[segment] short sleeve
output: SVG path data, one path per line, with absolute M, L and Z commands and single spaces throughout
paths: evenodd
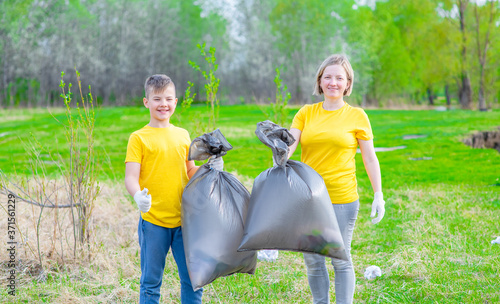
M 358 115 L 358 120 L 356 124 L 356 129 L 355 133 L 357 139 L 366 140 L 370 140 L 374 138 L 372 131 L 368 116 L 367 115 L 361 108 L 360 111 L 360 115 Z
M 127 150 L 126 158 L 125 162 L 133 162 L 140 163 L 142 162 L 143 150 L 143 146 L 142 142 L 140 138 L 137 134 L 133 133 L 132 133 L 129 139 Z
M 296 114 L 292 122 L 290 129 L 294 128 L 299 130 L 302 131 L 303 131 L 304 125 L 305 124 L 306 112 L 305 106 L 304 105 Z

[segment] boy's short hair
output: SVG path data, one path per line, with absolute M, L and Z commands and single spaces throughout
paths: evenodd
M 351 94 L 354 80 L 354 72 L 350 63 L 348 59 L 345 55 L 339 54 L 333 54 L 324 60 L 322 64 L 319 67 L 316 73 L 314 88 L 313 94 L 318 96 L 323 94 L 323 91 L 320 85 L 323 74 L 326 67 L 333 65 L 341 65 L 345 69 L 347 77 L 349 87 L 344 91 L 344 96 L 348 96 Z
M 175 89 L 175 86 L 171 78 L 166 75 L 162 74 L 156 74 L 147 78 L 144 86 L 146 98 L 148 98 L 151 93 L 157 93 L 162 92 L 170 86 L 173 86 Z

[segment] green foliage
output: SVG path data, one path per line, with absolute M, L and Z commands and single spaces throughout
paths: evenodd
M 19 148 L 11 151 L 16 152 L 24 149 L 24 159 L 28 163 L 24 169 L 27 175 L 4 174 L 3 170 L 4 166 L 0 167 L 0 192 L 14 194 L 20 205 L 31 207 L 32 225 L 19 223 L 18 230 L 21 231 L 22 243 L 26 245 L 33 257 L 38 260 L 41 270 L 39 280 L 46 279 L 45 267 L 47 259 L 52 255 L 57 256 L 60 263 L 65 264 L 68 260 L 91 260 L 93 245 L 91 238 L 94 232 L 91 223 L 96 200 L 100 192 L 99 178 L 100 166 L 95 148 L 95 115 L 92 93 L 83 94 L 80 78 L 80 73 L 76 70 L 77 88 L 78 92 L 76 96 L 72 93 L 72 83 L 66 84 L 63 79 L 65 72 L 61 73 L 60 89 L 65 108 L 59 110 L 60 118 L 50 115 L 52 126 L 47 133 L 43 132 L 28 133 L 23 137 L 18 139 L 21 144 Z M 43 246 L 47 231 L 50 231 L 51 247 L 47 255 Z M 44 134 L 48 134 L 50 141 L 42 140 Z M 16 166 L 10 166 L 16 174 Z M 9 135 L 12 131 L 1 134 Z M 50 216 L 50 221 L 43 220 Z M 34 239 L 35 244 L 29 239 Z
M 71 209 L 73 218 L 75 243 L 74 252 L 76 257 L 77 239 L 81 245 L 85 245 L 90 249 L 90 241 L 91 231 L 90 222 L 95 205 L 95 201 L 100 191 L 98 176 L 99 172 L 98 156 L 95 149 L 95 112 L 93 102 L 93 97 L 89 89 L 89 93 L 84 97 L 81 84 L 80 73 L 75 69 L 78 85 L 79 93 L 75 101 L 71 89 L 73 84 L 69 83 L 66 90 L 66 84 L 63 79 L 65 73 L 61 71 L 61 79 L 60 83 L 61 93 L 66 109 L 66 121 L 62 122 L 64 127 L 66 139 L 69 146 L 69 159 L 60 161 L 62 165 L 59 168 L 66 182 L 66 187 L 69 195 L 68 199 L 71 205 L 76 207 Z M 77 212 L 76 217 L 73 211 L 75 208 Z
M 0 2 L 0 103 L 3 107 L 52 105 L 58 97 L 51 92 L 58 82 L 58 66 L 76 66 L 86 75 L 95 81 L 93 87 L 103 105 L 133 105 L 142 94 L 141 85 L 146 74 L 166 72 L 179 84 L 177 88 L 184 91 L 187 79 L 199 84 L 206 77 L 191 68 L 186 58 L 196 58 L 201 51 L 193 46 L 201 40 L 217 49 L 218 62 L 221 66 L 216 73 L 223 83 L 218 89 L 229 103 L 238 103 L 240 98 L 266 102 L 273 93 L 274 66 L 281 66 L 282 77 L 287 84 L 291 94 L 290 102 L 296 104 L 319 101 L 311 96 L 311 80 L 320 62 L 332 53 L 345 53 L 351 60 L 356 75 L 351 103 L 374 105 L 388 105 L 395 100 L 403 104 L 422 102 L 427 91 L 441 96 L 446 85 L 454 101 L 461 87 L 459 80 L 464 73 L 469 74 L 475 100 L 483 90 L 488 107 L 497 107 L 500 77 L 498 56 L 500 31 L 499 1 L 467 1 L 463 36 L 455 13 L 457 0 L 328 1 L 315 0 L 299 1 L 274 0 L 270 1 L 234 1 L 228 6 L 215 1 L 177 0 L 166 1 L 118 1 L 114 0 L 90 1 L 61 1 L 6 0 Z M 25 86 L 34 77 L 39 87 Z M 496 12 L 490 22 L 490 6 Z M 485 40 L 488 30 L 490 39 L 486 49 Z M 204 50 L 206 57 L 210 58 L 210 50 Z M 466 49 L 466 57 L 461 57 L 461 51 Z M 483 62 L 478 59 L 485 54 Z
M 197 94 L 190 91 L 194 85 L 192 82 L 188 81 L 188 85 L 185 91 L 179 111 L 171 118 L 171 121 L 177 123 L 182 127 L 183 126 L 182 121 L 182 116 L 188 116 L 187 120 L 190 124 L 194 126 L 194 134 L 199 134 L 204 133 L 204 127 L 202 121 L 202 117 L 200 113 L 192 111 L 190 111 L 192 104 L 194 101 Z
M 191 92 L 191 88 L 192 88 L 194 84 L 192 82 L 188 81 L 188 87 L 186 88 L 184 97 L 183 102 L 181 106 L 183 110 L 184 111 L 190 108 L 192 103 L 193 103 L 195 96 L 196 98 L 196 93 L 192 94 Z
M 289 92 L 287 92 L 287 86 L 283 84 L 283 81 L 280 77 L 280 72 L 279 68 L 276 68 L 276 75 L 274 79 L 275 84 L 276 88 L 275 102 L 270 102 L 269 107 L 264 108 L 269 110 L 262 110 L 266 116 L 266 118 L 283 127 L 288 128 L 288 118 L 289 110 L 287 106 L 291 96 Z
M 296 1 L 278 0 L 269 16 L 272 32 L 276 38 L 275 44 L 280 53 L 280 63 L 284 62 L 282 70 L 292 90 L 293 98 L 297 103 L 304 103 L 310 99 L 310 82 L 314 77 L 314 73 L 320 62 L 332 53 L 341 50 L 336 36 L 340 30 L 341 23 L 332 15 L 340 4 L 335 2 L 318 0 L 302 1 Z
M 208 65 L 207 70 L 202 69 L 196 62 L 189 60 L 189 63 L 195 70 L 200 72 L 203 76 L 206 82 L 204 86 L 205 87 L 207 108 L 209 115 L 208 122 L 203 128 L 203 133 L 210 132 L 216 129 L 219 115 L 219 99 L 217 98 L 217 94 L 220 82 L 220 79 L 215 76 L 215 72 L 216 72 L 218 68 L 218 64 L 216 64 L 216 60 L 215 53 L 216 49 L 214 47 L 210 47 L 208 53 L 205 49 L 206 47 L 206 43 L 201 44 L 203 45 L 197 44 L 197 46 L 200 51 L 201 56 L 204 58 Z

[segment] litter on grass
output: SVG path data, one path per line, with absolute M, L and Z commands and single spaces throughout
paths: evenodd
M 364 277 L 369 280 L 371 279 L 375 279 L 377 277 L 381 276 L 382 273 L 380 268 L 377 266 L 372 265 L 367 268 L 366 269 L 364 273 Z
M 257 254 L 257 258 L 262 261 L 273 262 L 277 260 L 279 253 L 279 251 L 277 250 L 259 250 Z
M 416 158 L 409 158 L 409 160 L 417 161 L 422 160 L 432 160 L 432 157 L 418 157 Z
M 405 135 L 401 138 L 403 138 L 403 140 L 408 140 L 412 139 L 423 138 L 427 137 L 427 135 L 411 134 L 413 135 Z
M 496 244 L 494 243 L 499 244 L 500 244 L 500 236 L 498 237 L 494 240 L 491 241 L 491 244 Z

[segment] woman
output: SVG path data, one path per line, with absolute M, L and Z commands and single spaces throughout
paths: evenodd
M 324 101 L 302 107 L 295 116 L 290 131 L 297 141 L 290 147 L 289 158 L 293 153 L 300 141 L 302 148 L 301 161 L 307 164 L 317 171 L 323 178 L 327 187 L 338 222 L 344 242 L 349 261 L 332 259 L 335 275 L 336 303 L 352 303 L 355 287 L 355 275 L 353 266 L 351 261 L 350 250 L 353 231 L 359 208 L 359 199 L 355 171 L 355 157 L 358 144 L 374 193 L 371 217 L 378 215 L 372 222 L 377 223 L 383 218 L 385 211 L 381 183 L 380 166 L 374 150 L 372 130 L 366 113 L 360 108 L 352 107 L 343 100 L 344 96 L 349 96 L 352 90 L 354 76 L 352 68 L 347 58 L 343 55 L 332 55 L 323 62 L 317 71 L 314 91 L 314 95 L 324 95 Z M 329 278 L 324 256 L 313 254 L 304 253 L 304 258 L 307 268 L 308 279 L 315 304 L 324 303 L 329 303 Z

